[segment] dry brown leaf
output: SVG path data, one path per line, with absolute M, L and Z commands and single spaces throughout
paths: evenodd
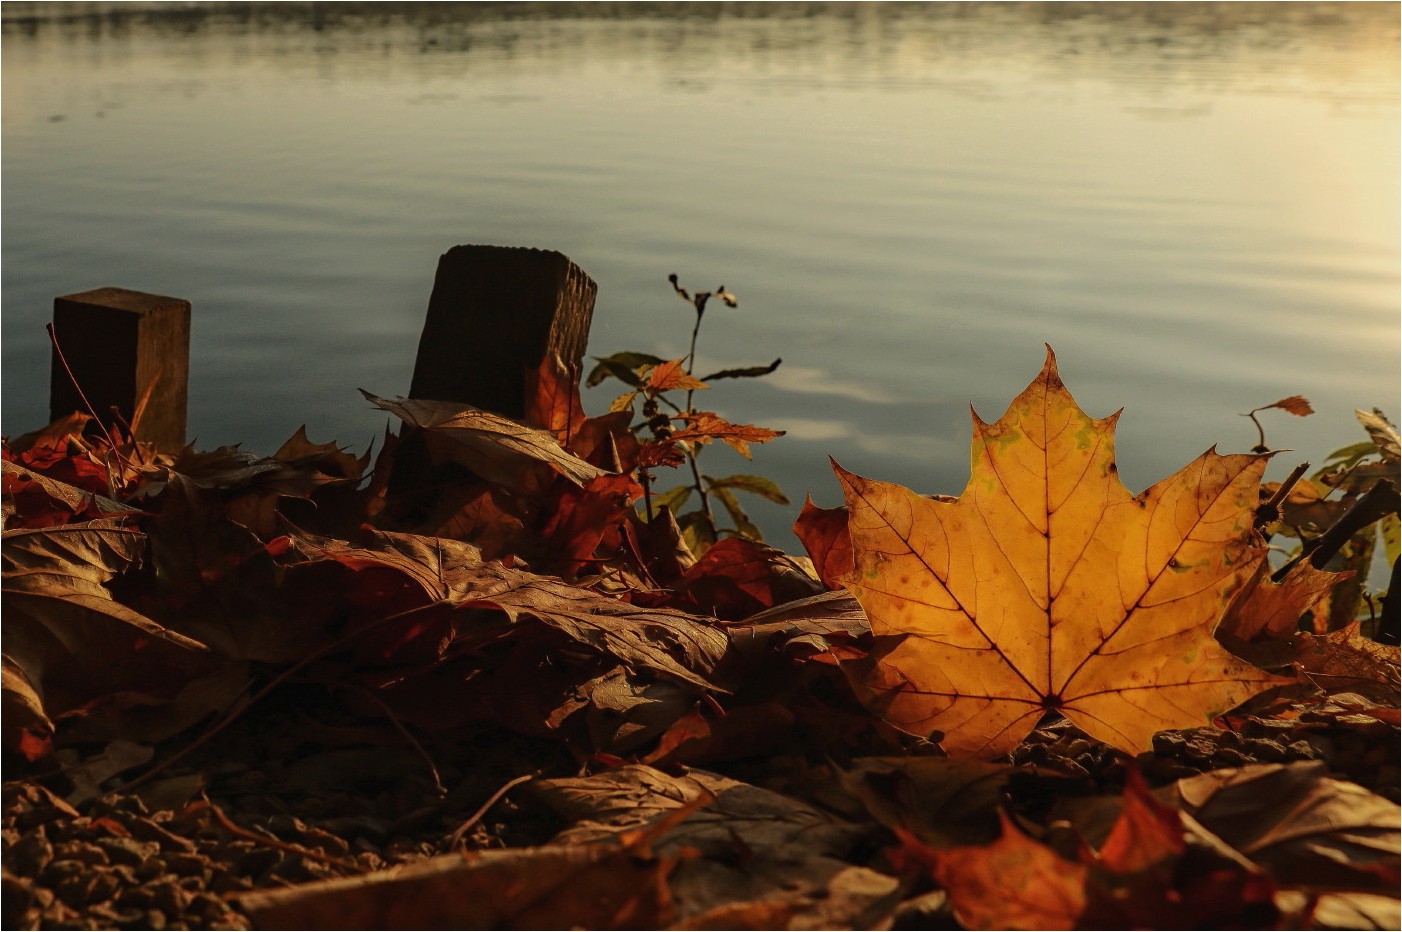
M 238 903 L 260 928 L 305 929 L 617 929 L 666 927 L 674 913 L 666 878 L 677 862 L 650 854 L 651 834 L 640 832 L 587 845 L 557 845 L 443 855 L 414 864 L 364 875 L 245 894 Z
M 3 745 L 6 750 L 15 751 L 31 762 L 46 756 L 51 750 L 51 741 L 54 731 L 54 725 L 45 712 L 38 694 L 20 666 L 7 655 L 3 655 L 3 668 L 0 672 L 0 693 L 2 697 Z
M 585 418 L 579 392 L 577 375 L 571 373 L 558 352 L 550 352 L 543 355 L 536 369 L 526 371 L 524 420 L 552 434 L 561 445 L 568 445 L 570 439 Z
M 1402 677 L 1399 673 L 1399 648 L 1395 645 L 1384 645 L 1362 635 L 1359 622 L 1355 621 L 1344 628 L 1323 635 L 1301 632 L 1295 635 L 1290 658 L 1309 679 L 1328 693 L 1356 693 L 1394 708 L 1398 707 Z
M 683 390 L 690 391 L 710 388 L 705 382 L 690 375 L 683 367 L 684 359 L 676 359 L 656 365 L 647 374 L 647 387 L 651 392 L 658 393 L 674 390 Z
M 1144 751 L 1155 731 L 1201 725 L 1281 680 L 1233 657 L 1211 637 L 1226 600 L 1264 558 L 1264 547 L 1252 525 L 1265 458 L 1253 455 L 1222 456 L 1211 451 L 1136 497 L 1119 480 L 1114 460 L 1113 430 L 1118 414 L 1096 421 L 1082 413 L 1062 383 L 1049 348 L 1043 371 L 994 425 L 974 417 L 972 479 L 956 503 L 933 501 L 901 487 L 858 477 L 835 466 L 847 499 L 857 569 L 846 581 L 870 619 L 877 646 L 866 664 L 851 670 L 858 693 L 892 725 L 919 736 L 939 731 L 950 755 L 998 757 L 1013 749 L 1047 711 L 1060 712 L 1093 737 L 1133 754 Z
M 583 645 L 599 650 L 634 668 L 650 670 L 704 689 L 717 689 L 710 673 L 727 648 L 725 634 L 700 619 L 674 610 L 641 608 L 553 579 L 482 561 L 479 549 L 462 542 L 406 534 L 374 532 L 365 547 L 354 547 L 341 541 L 304 539 L 305 548 L 352 567 L 388 566 L 412 578 L 430 600 L 456 608 L 500 609 L 513 621 L 522 615 L 536 619 Z M 458 634 L 465 642 L 473 639 L 470 630 Z
M 934 876 L 948 892 L 951 906 L 964 929 L 1052 930 L 1073 929 L 1086 904 L 1087 867 L 1067 860 L 1021 831 L 1006 815 L 1001 815 L 1002 835 L 995 843 L 985 846 L 965 846 L 934 853 Z
M 808 496 L 792 529 L 812 559 L 818 578 L 830 589 L 841 589 L 840 580 L 852 572 L 853 565 L 851 537 L 848 531 L 847 509 L 843 507 L 828 509 L 818 508 Z
M 155 694 L 173 693 L 192 675 L 207 668 L 208 648 L 202 643 L 173 632 L 115 600 L 105 584 L 138 562 L 144 549 L 144 534 L 119 526 L 115 519 L 99 520 L 44 529 L 7 531 L 4 535 L 3 563 L 4 571 L 5 652 L 13 658 L 42 698 L 48 715 L 56 715 L 81 706 L 89 700 L 137 687 Z
M 656 839 L 654 846 L 661 856 L 689 854 L 668 880 L 683 928 L 710 927 L 718 915 L 751 916 L 759 903 L 770 904 L 759 915 L 785 902 L 796 928 L 872 928 L 886 899 L 897 889 L 896 879 L 842 861 L 863 834 L 861 829 L 797 799 L 699 770 L 675 778 L 645 765 L 629 765 L 591 777 L 536 781 L 531 785 L 538 798 L 574 824 L 552 841 L 592 841 L 707 801 Z
M 841 783 L 883 826 L 908 832 L 925 845 L 934 849 L 993 842 L 999 835 L 999 813 L 1007 783 L 1016 770 L 1011 765 L 933 757 L 874 757 L 855 759 L 847 770 L 838 772 Z
M 7 459 L 2 462 L 5 496 L 3 512 L 7 525 L 16 514 L 14 497 L 22 486 L 31 483 L 35 485 L 46 495 L 75 515 L 90 509 L 101 514 L 115 514 L 132 511 L 127 506 L 105 496 L 95 494 L 29 469 Z
M 1384 459 L 1396 464 L 1402 457 L 1402 446 L 1399 442 L 1399 434 L 1397 428 L 1391 424 L 1379 409 L 1375 408 L 1370 412 L 1359 409 L 1354 412 L 1357 419 L 1367 432 Z
M 1261 410 L 1272 408 L 1283 410 L 1290 414 L 1300 417 L 1308 416 L 1314 412 L 1308 400 L 1301 395 L 1292 395 L 1265 406 Z
M 705 444 L 715 440 L 720 440 L 748 459 L 750 455 L 749 444 L 766 442 L 783 435 L 785 431 L 731 423 L 711 412 L 690 412 L 684 416 L 686 426 L 674 432 L 670 439 L 675 442 L 686 442 Z
M 1402 822 L 1397 805 L 1350 782 L 1331 778 L 1319 761 L 1287 764 L 1268 764 L 1218 770 L 1177 781 L 1171 792 L 1179 807 L 1218 837 L 1270 873 L 1278 883 L 1314 888 L 1396 893 L 1401 878 L 1399 840 Z
M 1336 585 L 1352 576 L 1352 572 L 1338 573 L 1319 570 L 1307 561 L 1302 561 L 1291 568 L 1278 584 L 1269 579 L 1270 565 L 1263 560 L 1250 581 L 1237 591 L 1223 615 L 1217 630 L 1217 637 L 1230 646 L 1260 639 L 1275 640 L 1289 638 L 1295 633 L 1300 617 L 1329 595 Z
M 597 476 L 604 475 L 604 471 L 565 451 L 554 435 L 546 431 L 527 427 L 505 417 L 456 402 L 405 399 L 385 400 L 362 390 L 362 394 L 373 404 L 398 416 L 408 425 L 426 431 L 430 451 L 462 464 L 479 476 L 510 488 L 521 488 L 524 471 L 536 463 L 542 463 L 571 482 L 580 485 Z

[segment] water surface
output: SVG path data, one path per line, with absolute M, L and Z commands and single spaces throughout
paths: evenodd
M 1037 372 L 1048 341 L 1077 400 L 1095 416 L 1121 407 L 1121 473 L 1138 490 L 1211 446 L 1245 450 L 1256 438 L 1241 412 L 1289 394 L 1306 394 L 1319 412 L 1310 418 L 1271 417 L 1269 441 L 1290 448 L 1276 471 L 1363 438 L 1350 411 L 1378 405 L 1397 415 L 1399 328 L 1398 4 L 419 4 L 135 5 L 5 3 L 3 38 L 3 425 L 12 434 L 44 422 L 49 362 L 43 329 L 56 295 L 109 284 L 183 297 L 194 302 L 189 425 L 202 447 L 234 442 L 268 453 L 304 422 L 313 438 L 364 449 L 386 423 L 355 392 L 406 393 L 437 255 L 458 242 L 530 245 L 566 252 L 600 284 L 590 352 L 638 349 L 676 357 L 686 352 L 690 313 L 666 284 L 671 271 L 694 289 L 726 284 L 742 305 L 709 313 L 699 349 L 702 369 L 785 360 L 770 379 L 716 386 L 706 400 L 724 415 L 790 431 L 746 464 L 724 449 L 706 453 L 710 472 L 757 471 L 776 477 L 796 501 L 838 502 L 828 454 L 854 472 L 956 494 L 967 477 L 969 403 L 991 420 Z M 759 523 L 785 546 L 792 510 L 757 505 Z M 585 402 L 601 411 L 613 393 L 599 388 Z

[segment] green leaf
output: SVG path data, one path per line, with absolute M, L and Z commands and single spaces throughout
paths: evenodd
M 766 375 L 776 370 L 783 360 L 776 358 L 772 363 L 766 366 L 760 366 L 722 370 L 702 378 L 701 381 L 708 382 L 719 379 L 736 378 L 750 378 Z
M 1350 445 L 1335 451 L 1327 456 L 1324 471 L 1349 467 L 1365 457 L 1376 454 L 1379 450 L 1371 440 Z
M 679 485 L 666 491 L 651 494 L 652 516 L 656 515 L 663 506 L 667 506 L 674 516 L 678 514 L 679 510 L 686 502 L 694 489 L 689 485 Z
M 682 531 L 683 539 L 693 553 L 699 556 L 717 541 L 717 531 L 713 521 L 701 509 L 677 517 L 677 523 Z
M 610 377 L 615 377 L 634 387 L 642 387 L 642 380 L 636 370 L 646 366 L 657 365 L 666 361 L 650 354 L 624 351 L 605 357 L 593 357 L 597 364 L 591 371 L 586 380 L 587 387 L 594 387 Z
M 734 495 L 727 489 L 714 487 L 711 491 L 715 498 L 720 501 L 729 515 L 739 535 L 758 541 L 762 541 L 763 535 L 759 528 L 752 523 Z
M 774 482 L 762 476 L 737 474 L 722 478 L 703 477 L 709 490 L 732 489 L 748 492 L 780 505 L 790 505 L 789 500 Z

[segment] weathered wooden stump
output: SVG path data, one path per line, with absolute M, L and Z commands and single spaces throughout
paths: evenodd
M 562 253 L 536 249 L 462 244 L 449 250 L 440 259 L 419 346 L 410 397 L 428 400 L 460 401 L 516 419 L 524 414 L 525 372 L 536 367 L 547 353 L 555 352 L 577 372 L 584 356 L 597 288 L 592 279 Z
M 410 398 L 459 402 L 519 420 L 525 413 L 526 372 L 534 370 L 548 353 L 555 353 L 577 374 L 584 357 L 597 287 L 591 278 L 562 253 L 540 249 L 460 244 L 441 256 L 418 349 Z M 452 483 L 452 472 L 463 468 L 450 464 L 434 469 L 422 438 L 404 426 L 389 485 L 405 515 L 430 509 L 440 487 Z
M 144 396 L 146 403 L 134 425 L 136 439 L 154 443 L 158 449 L 176 451 L 184 445 L 187 413 L 188 367 L 191 304 L 181 299 L 110 287 L 55 298 L 53 323 L 55 338 L 72 374 L 72 379 L 55 351 L 51 365 L 50 411 L 52 420 L 86 409 L 74 383 L 75 379 L 100 421 L 110 426 L 117 417 L 131 425 Z

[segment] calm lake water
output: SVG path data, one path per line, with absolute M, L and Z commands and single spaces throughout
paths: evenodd
M 685 353 L 691 319 L 665 279 L 673 271 L 693 290 L 726 285 L 742 304 L 709 311 L 698 354 L 705 370 L 785 359 L 769 379 L 718 384 L 706 401 L 727 416 L 789 431 L 746 464 L 727 450 L 708 451 L 709 472 L 754 471 L 776 477 L 794 500 L 839 501 L 827 462 L 930 492 L 958 493 L 967 477 L 970 402 L 990 420 L 1034 377 L 1051 342 L 1071 391 L 1094 416 L 1123 406 L 1119 448 L 1126 483 L 1144 487 L 1212 445 L 1244 451 L 1256 438 L 1242 411 L 1298 392 L 1316 405 L 1313 418 L 1267 414 L 1277 473 L 1364 437 L 1350 412 L 1376 405 L 1399 414 L 1399 8 L 1397 4 L 463 4 L 105 5 L 4 3 L 3 14 L 3 430 L 14 435 L 47 420 L 48 351 L 43 330 L 56 295 L 109 284 L 179 296 L 194 302 L 189 432 L 205 447 L 234 442 L 267 453 L 298 428 L 362 451 L 386 424 L 356 393 L 405 394 L 438 254 L 458 242 L 527 245 L 564 251 L 599 282 L 590 352 Z M 756 506 L 758 521 L 784 547 L 795 509 Z M 615 391 L 588 392 L 585 403 L 602 411 Z

